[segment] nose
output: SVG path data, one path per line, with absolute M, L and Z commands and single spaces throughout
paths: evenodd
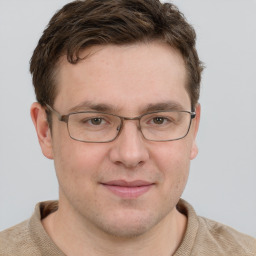
M 149 157 L 149 153 L 147 148 L 145 144 L 145 140 L 138 126 L 138 121 L 134 120 L 128 120 L 124 121 L 122 130 L 120 134 L 113 143 L 110 153 L 110 157 L 111 161 L 118 165 L 122 165 L 127 168 L 134 168 L 145 163 Z

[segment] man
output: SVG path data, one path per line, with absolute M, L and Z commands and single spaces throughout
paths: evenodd
M 88 0 L 71 2 L 54 15 L 42 36 L 32 56 L 30 69 L 32 74 L 37 100 L 31 107 L 31 114 L 43 154 L 54 161 L 59 184 L 59 201 L 42 202 L 36 206 L 35 212 L 31 219 L 1 233 L 0 238 L 0 255 L 161 255 L 256 255 L 256 240 L 225 226 L 198 216 L 190 205 L 180 198 L 188 177 L 190 161 L 197 156 L 196 136 L 200 118 L 200 106 L 198 102 L 202 66 L 195 48 L 195 32 L 182 15 L 172 4 L 162 4 L 156 0 L 109 0 L 103 1 Z

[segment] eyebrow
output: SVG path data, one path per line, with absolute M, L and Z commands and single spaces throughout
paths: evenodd
M 180 111 L 184 110 L 184 108 L 180 103 L 173 101 L 168 101 L 166 102 L 162 102 L 154 104 L 148 104 L 144 110 L 143 112 L 147 112 L 162 111 Z
M 94 103 L 90 101 L 85 101 L 69 109 L 69 113 L 85 111 L 94 111 L 108 113 L 115 113 L 120 112 L 120 108 L 117 107 L 110 104 L 101 103 L 97 104 Z M 151 103 L 142 108 L 142 109 L 138 112 L 143 113 L 158 111 L 180 111 L 185 110 L 183 106 L 179 103 L 175 101 L 166 101 L 168 102 Z
M 116 107 L 113 106 L 109 104 L 99 103 L 101 104 L 96 104 L 90 101 L 85 101 L 75 106 L 70 109 L 69 108 L 69 112 L 75 112 L 86 111 L 91 110 L 101 112 L 113 112 L 117 111 Z

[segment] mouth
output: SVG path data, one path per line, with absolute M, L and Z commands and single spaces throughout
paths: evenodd
M 141 180 L 137 180 L 129 182 L 124 180 L 114 180 L 105 183 L 101 183 L 104 187 L 114 194 L 122 198 L 130 199 L 137 198 L 141 196 L 150 190 L 150 189 L 156 184 Z

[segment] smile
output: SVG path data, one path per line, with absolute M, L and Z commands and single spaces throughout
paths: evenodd
M 155 184 L 144 181 L 138 180 L 130 182 L 129 182 L 122 180 L 116 180 L 105 183 L 100 183 L 111 192 L 116 195 L 122 198 L 130 199 L 137 198 L 140 196 L 141 196 L 150 190 Z

